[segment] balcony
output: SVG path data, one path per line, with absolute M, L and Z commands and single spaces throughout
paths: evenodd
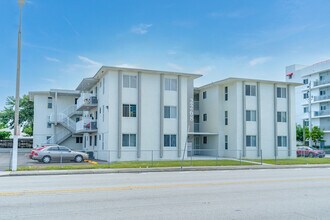
M 314 111 L 314 117 L 329 117 L 330 115 L 330 110 L 323 110 L 319 111 Z
M 80 122 L 79 120 L 76 124 L 76 132 L 79 133 L 92 132 L 96 132 L 97 130 L 97 121 L 92 119 L 93 118 L 85 118 L 87 117 L 83 118 Z
M 98 101 L 96 96 L 90 93 L 81 93 L 81 95 L 77 101 L 77 111 L 88 111 L 96 107 L 97 107 Z
M 314 96 L 314 102 L 319 102 L 326 101 L 330 100 L 330 95 L 322 95 L 320 96 Z
M 325 85 L 327 84 L 330 84 L 330 79 L 324 79 L 326 80 L 322 80 L 320 81 L 318 80 L 314 81 L 313 85 L 315 86 L 313 87 Z
M 199 101 L 194 101 L 194 114 L 197 115 L 199 114 Z

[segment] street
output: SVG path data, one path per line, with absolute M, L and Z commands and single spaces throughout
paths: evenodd
M 128 173 L 116 174 L 42 176 L 0 177 L 0 219 L 80 219 L 84 218 L 103 219 L 330 219 L 330 210 L 328 205 L 330 196 L 330 168 L 317 168 L 305 169 L 243 170 L 229 171 L 179 172 L 147 173 L 134 174 Z

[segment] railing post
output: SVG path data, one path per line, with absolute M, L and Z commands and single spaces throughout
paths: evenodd
M 151 159 L 152 165 L 151 165 L 153 168 L 153 149 L 151 152 Z

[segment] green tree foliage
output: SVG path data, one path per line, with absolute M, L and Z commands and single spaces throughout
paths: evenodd
M 10 132 L 4 131 L 0 131 L 0 140 L 4 140 L 9 139 L 9 138 L 11 134 Z
M 23 130 L 30 128 L 26 131 L 30 132 L 28 134 L 30 135 L 34 132 L 30 130 L 32 129 L 33 131 L 33 121 L 34 107 L 33 102 L 29 100 L 29 96 L 28 95 L 24 95 L 20 100 L 20 108 L 19 123 Z M 6 100 L 6 104 L 3 111 L 0 112 L 0 121 L 4 124 L 10 128 L 13 128 L 14 124 L 15 101 L 15 98 L 12 96 L 8 96 Z
M 317 146 L 317 143 L 323 141 L 324 131 L 319 128 L 320 127 L 314 126 L 312 129 L 312 130 L 309 136 L 314 143 L 314 146 Z
M 308 127 L 303 127 L 300 125 L 296 125 L 296 140 L 302 142 L 304 142 L 308 140 L 309 138 L 309 131 Z

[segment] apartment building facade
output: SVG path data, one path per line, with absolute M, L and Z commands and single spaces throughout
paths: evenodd
M 326 60 L 309 66 L 303 65 L 292 65 L 286 67 L 286 82 L 294 82 L 301 83 L 301 85 L 296 87 L 296 124 L 303 126 L 309 127 L 309 125 L 313 126 L 317 126 L 324 130 L 325 134 L 324 138 L 325 140 L 325 145 L 330 145 L 330 60 Z
M 294 83 L 232 78 L 226 79 L 197 88 L 193 86 L 194 80 L 202 75 L 194 74 L 103 66 L 93 77 L 83 79 L 75 90 L 51 90 L 47 92 L 30 92 L 30 98 L 34 101 L 35 113 L 34 147 L 43 143 L 56 143 L 80 150 L 94 152 L 94 156 L 98 159 L 110 161 L 116 161 L 172 159 L 176 160 L 189 155 L 212 156 L 235 158 L 258 158 L 262 154 L 264 158 L 277 156 L 283 158 L 295 157 L 295 128 L 294 87 L 299 84 Z M 51 99 L 53 109 L 47 109 Z
M 244 157 L 249 158 L 257 158 L 262 156 L 265 158 L 287 158 L 296 157 L 295 120 L 295 104 L 294 100 L 296 84 L 273 81 L 232 78 L 229 78 L 200 87 L 196 90 L 199 101 L 199 112 L 195 116 L 195 122 L 199 121 L 199 130 L 202 131 L 200 149 L 215 149 L 209 152 L 217 153 L 223 157 L 236 158 Z

